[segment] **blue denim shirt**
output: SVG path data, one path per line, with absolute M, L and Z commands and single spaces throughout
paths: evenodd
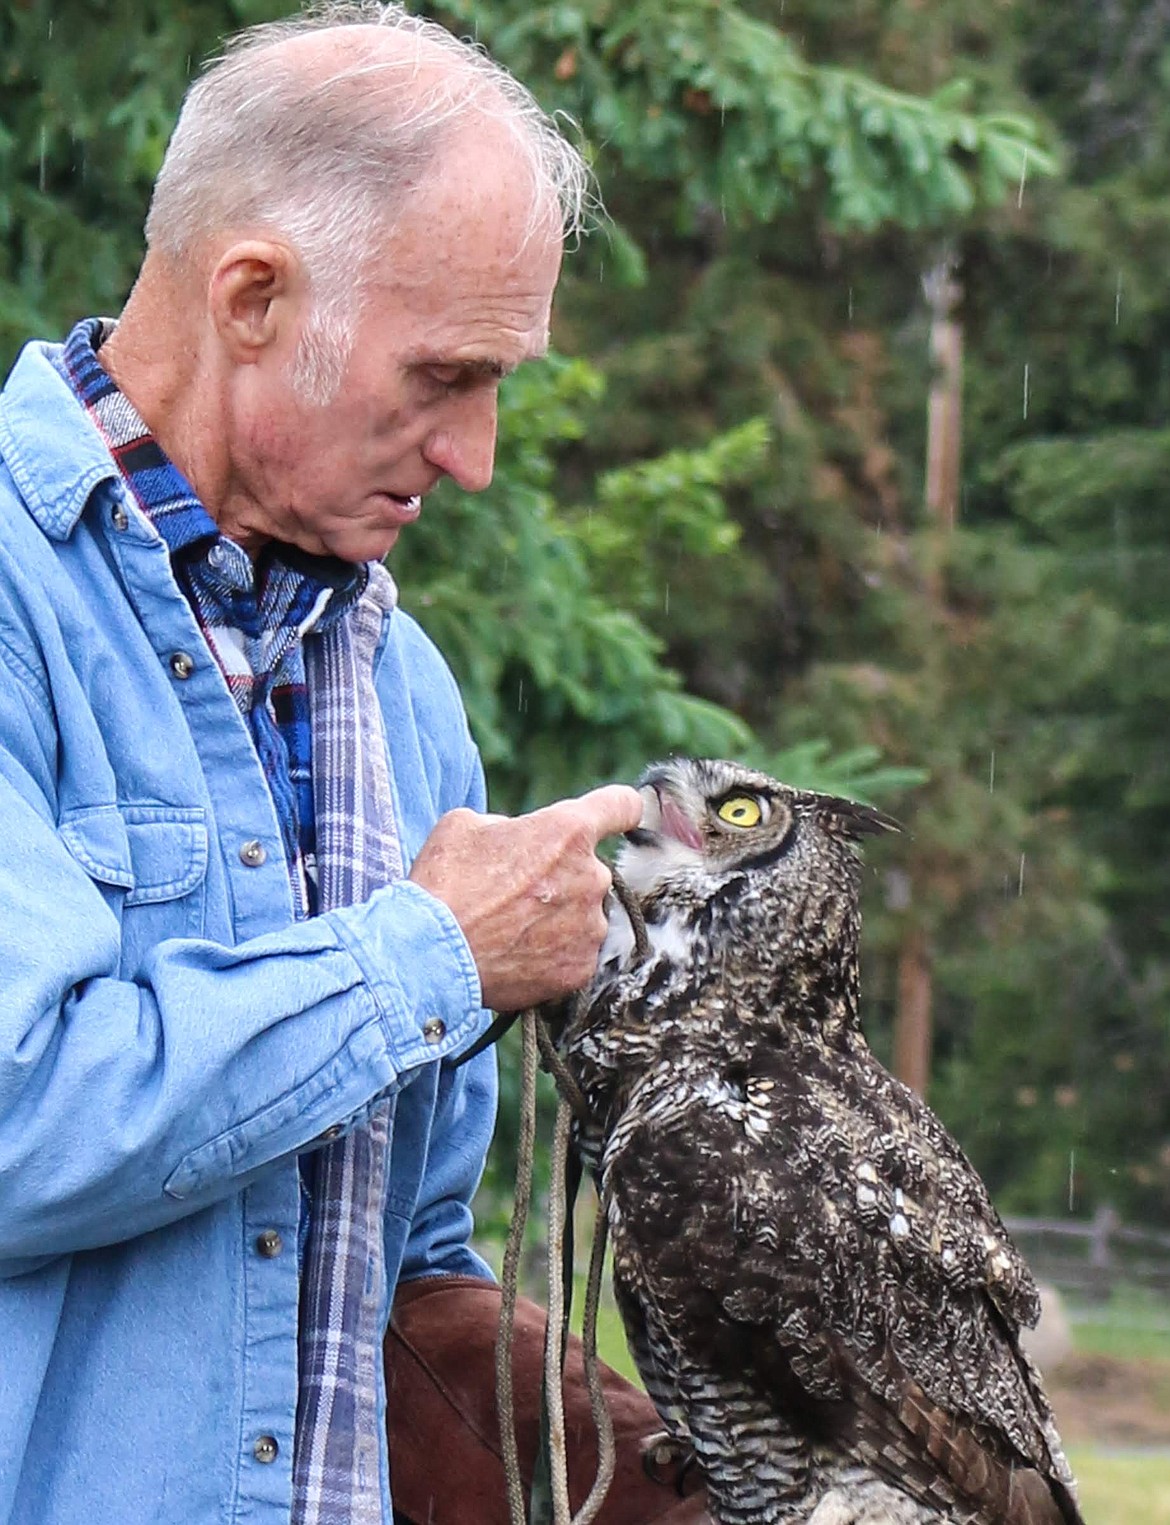
M 288 1521 L 297 1370 L 298 1152 L 359 1119 L 377 1094 L 396 1096 L 386 1240 L 388 1278 L 488 1271 L 468 1246 L 470 1206 L 495 1117 L 495 1067 L 489 1053 L 456 1072 L 443 1063 L 485 1028 L 474 960 L 448 908 L 407 880 L 383 887 L 367 903 L 296 923 L 274 807 L 244 721 L 172 575 L 165 543 L 125 498 L 108 451 L 39 344 L 27 347 L 0 395 L 0 1331 L 0 1521 L 10 1525 L 201 1525 Z M 385 716 L 403 850 L 408 863 L 445 810 L 483 804 L 482 773 L 451 673 L 410 617 L 398 611 L 388 621 L 375 677 Z M 274 1462 L 253 1455 L 260 1435 L 276 1437 Z

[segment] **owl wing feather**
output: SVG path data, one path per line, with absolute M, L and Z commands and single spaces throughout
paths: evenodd
M 713 1053 L 706 1071 L 693 1052 L 677 1067 L 666 1058 L 630 1091 L 606 1148 L 601 1176 L 616 1205 L 615 1272 L 625 1298 L 649 1302 L 674 1343 L 710 1371 L 749 1378 L 806 1428 L 933 1507 L 975 1509 L 979 1525 L 1080 1525 L 1070 1477 L 1043 1392 L 1017 1338 L 1020 1323 L 1035 1321 L 1036 1290 L 974 1170 L 933 1112 L 880 1067 L 860 1039 L 848 1052 L 812 1045 L 800 1054 L 760 1041 L 738 1063 Z

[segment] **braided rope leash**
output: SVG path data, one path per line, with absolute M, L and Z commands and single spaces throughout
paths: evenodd
M 568 1471 L 563 1388 L 565 1345 L 566 1294 L 565 1243 L 565 1229 L 568 1207 L 565 1186 L 573 1108 L 562 1099 L 557 1108 L 550 1166 L 550 1187 L 548 1211 L 547 1284 L 547 1311 L 544 1358 L 544 1390 L 547 1418 L 549 1466 L 553 1525 L 574 1525 L 568 1490 Z
M 597 1352 L 597 1327 L 608 1227 L 607 1203 L 602 1198 L 595 1221 L 587 1281 L 582 1337 L 584 1367 L 592 1417 L 598 1438 L 598 1471 L 581 1509 L 573 1516 L 569 1497 L 563 1385 L 569 1270 L 564 1263 L 565 1232 L 569 1209 L 566 1186 L 573 1116 L 586 1123 L 590 1116 L 586 1100 L 535 1007 L 522 1013 L 521 1112 L 514 1205 L 501 1274 L 501 1309 L 496 1351 L 497 1409 L 511 1525 L 528 1525 L 516 1435 L 513 1357 L 516 1306 L 523 1239 L 531 1202 L 535 1149 L 537 1056 L 551 1074 L 559 1094 L 553 1141 L 548 1216 L 548 1301 L 544 1356 L 544 1399 L 546 1408 L 552 1525 L 591 1525 L 603 1504 L 616 1468 L 616 1451 L 612 1421 L 605 1398 Z M 647 960 L 651 948 L 640 906 L 616 872 L 612 889 L 631 921 L 636 964 Z
M 575 1519 L 574 1525 L 590 1525 L 602 1507 L 616 1469 L 616 1450 L 612 1420 L 603 1390 L 597 1348 L 597 1323 L 607 1241 L 608 1218 L 605 1200 L 598 1202 L 587 1282 L 582 1337 L 585 1373 L 593 1421 L 598 1437 L 599 1462 L 597 1475 L 590 1492 Z
M 515 1421 L 514 1382 L 512 1360 L 519 1267 L 532 1190 L 536 1123 L 537 1015 L 531 1008 L 522 1015 L 522 1040 L 521 1110 L 514 1203 L 501 1274 L 501 1309 L 495 1356 L 496 1385 L 501 1447 L 511 1525 L 527 1525 L 524 1489 L 520 1470 Z

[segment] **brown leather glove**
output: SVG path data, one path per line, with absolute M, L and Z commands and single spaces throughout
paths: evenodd
M 462 1276 L 428 1278 L 400 1285 L 384 1347 L 388 1402 L 392 1492 L 396 1515 L 412 1525 L 509 1525 L 495 1395 L 494 1352 L 500 1304 L 500 1288 L 480 1279 Z M 604 1387 L 614 1426 L 617 1460 L 615 1475 L 596 1525 L 704 1525 L 708 1520 L 697 1470 L 689 1468 L 684 1480 L 688 1497 L 681 1496 L 677 1466 L 645 1467 L 642 1454 L 648 1437 L 661 1432 L 661 1423 L 650 1399 L 616 1373 L 603 1367 Z M 516 1312 L 514 1360 L 518 1448 L 526 1492 L 530 1485 L 538 1443 L 545 1314 L 535 1303 L 521 1297 Z M 574 1511 L 580 1507 L 597 1473 L 597 1447 L 578 1339 L 571 1338 L 565 1373 L 565 1405 L 570 1494 Z

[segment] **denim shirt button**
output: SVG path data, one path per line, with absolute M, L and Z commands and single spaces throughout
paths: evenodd
M 275 1461 L 279 1453 L 278 1441 L 272 1435 L 261 1435 L 255 1440 L 253 1448 L 253 1455 L 258 1462 L 269 1464 Z
M 265 847 L 259 840 L 253 839 L 242 844 L 239 850 L 240 861 L 247 867 L 257 867 L 262 865 L 266 862 L 267 854 Z
M 271 1259 L 279 1257 L 283 1249 L 283 1241 L 281 1236 L 275 1229 L 267 1229 L 259 1234 L 256 1241 L 256 1250 L 261 1257 Z
M 111 521 L 116 531 L 123 532 L 129 527 L 129 517 L 124 507 L 118 502 L 113 508 L 111 514 Z
M 195 667 L 194 658 L 188 653 L 181 651 L 176 651 L 170 656 L 169 665 L 172 673 L 177 679 L 184 680 L 190 677 Z
M 430 1017 L 425 1022 L 422 1030 L 424 1038 L 428 1044 L 437 1044 L 442 1041 L 446 1033 L 446 1026 L 443 1020 L 437 1017 Z

